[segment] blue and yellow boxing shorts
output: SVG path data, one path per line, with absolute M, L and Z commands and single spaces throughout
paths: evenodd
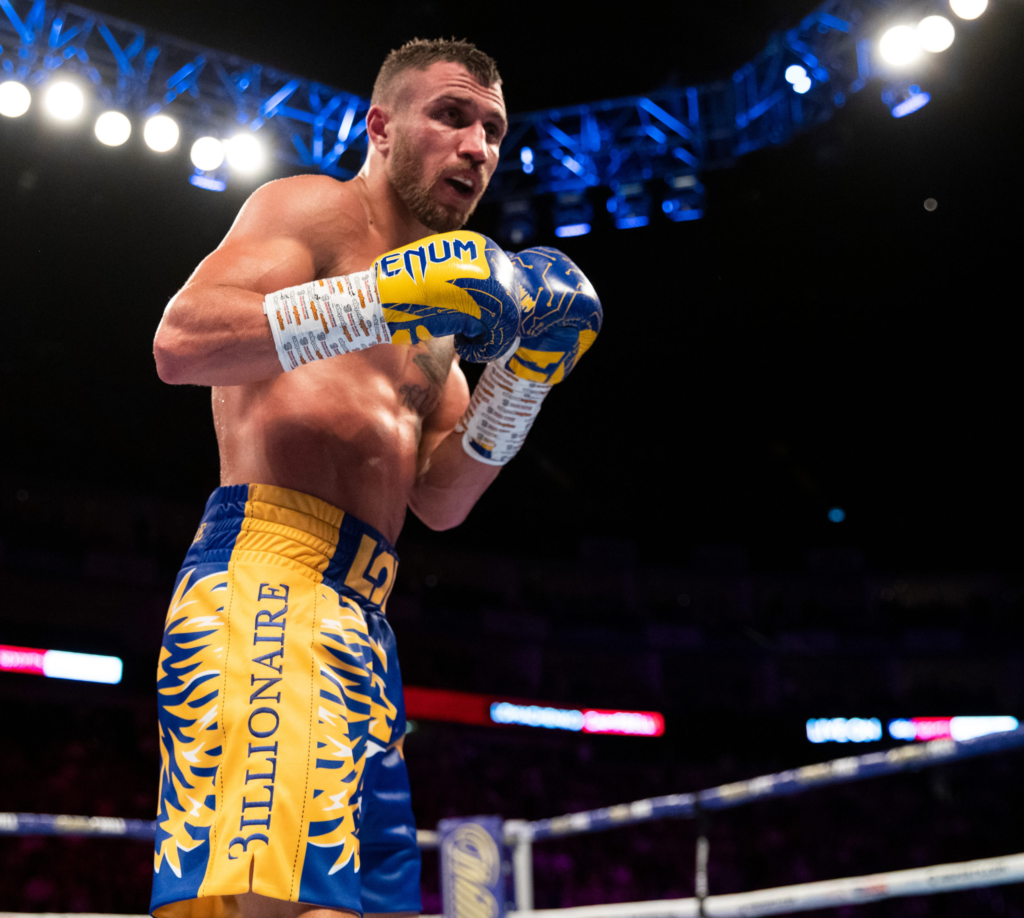
M 231 915 L 236 894 L 252 892 L 273 898 L 359 912 L 420 911 L 420 859 L 401 744 L 406 724 L 394 635 L 383 613 L 398 564 L 394 549 L 375 529 L 317 498 L 281 488 L 256 484 L 221 487 L 213 493 L 177 581 L 167 617 L 158 671 L 161 779 L 151 912 L 160 918 Z

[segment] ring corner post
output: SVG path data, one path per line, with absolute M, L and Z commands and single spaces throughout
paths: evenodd
M 504 825 L 505 844 L 512 848 L 512 862 L 515 911 L 520 914 L 534 911 L 533 893 L 532 850 L 532 834 L 527 822 L 520 820 L 507 820 Z

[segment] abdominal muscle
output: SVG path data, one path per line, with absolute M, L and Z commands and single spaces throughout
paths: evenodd
M 418 348 L 381 345 L 362 352 L 335 357 L 255 384 L 213 388 L 213 410 L 221 461 L 221 485 L 259 483 L 287 488 L 313 495 L 369 523 L 394 544 L 402 527 L 416 475 L 422 417 L 404 403 L 399 394 L 404 382 L 422 376 L 412 360 Z

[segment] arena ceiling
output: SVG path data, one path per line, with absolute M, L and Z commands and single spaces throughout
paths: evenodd
M 523 455 L 508 467 L 463 529 L 436 537 L 412 523 L 409 537 L 491 542 L 514 551 L 574 552 L 583 535 L 612 535 L 681 562 L 697 544 L 741 544 L 766 564 L 788 563 L 809 547 L 838 544 L 863 548 L 882 567 L 1010 566 L 1019 549 L 1019 362 L 1015 323 L 1015 216 L 1021 205 L 1018 156 L 1023 83 L 1014 39 L 1024 24 L 1020 3 L 993 4 L 991 27 L 936 78 L 931 105 L 896 122 L 870 85 L 828 124 L 786 147 L 752 154 L 732 169 L 708 174 L 708 216 L 701 221 L 618 232 L 609 225 L 563 246 L 592 277 L 605 303 L 608 323 L 590 357 L 546 406 Z M 247 189 L 213 195 L 185 186 L 179 173 L 127 150 L 113 155 L 29 120 L 0 125 L 0 235 L 9 336 L 3 355 L 3 425 L 19 445 L 1 460 L 5 473 L 101 484 L 200 502 L 218 480 L 206 390 L 167 388 L 154 377 L 149 344 L 164 304 L 227 229 Z M 617 12 L 549 3 L 280 4 L 96 1 L 101 11 L 366 94 L 386 51 L 413 36 L 454 35 L 472 40 L 499 59 L 510 109 L 517 111 L 647 91 L 660 85 L 721 77 L 760 50 L 771 30 L 793 24 L 814 2 L 630 3 Z M 74 307 L 111 318 L 48 330 L 29 304 L 62 282 L 72 282 Z M 481 207 L 474 228 L 493 232 L 497 210 Z M 828 522 L 833 506 L 847 511 L 843 524 Z M 637 312 L 648 332 L 633 332 Z

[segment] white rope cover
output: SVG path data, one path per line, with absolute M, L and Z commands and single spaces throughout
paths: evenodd
M 849 878 L 817 882 L 742 893 L 706 897 L 704 904 L 705 915 L 712 918 L 749 918 L 866 903 L 888 898 L 922 895 L 998 885 L 1024 881 L 1024 853 L 999 857 Z M 537 918 L 698 918 L 698 904 L 695 898 L 575 907 L 512 914 L 530 915 Z
M 872 902 L 888 898 L 922 895 L 1007 884 L 1024 881 L 1024 853 L 1006 856 L 842 879 L 823 881 L 728 895 L 710 896 L 705 900 L 705 915 L 709 918 L 750 918 Z M 612 904 L 508 913 L 535 918 L 698 918 L 697 899 L 689 898 Z M 0 912 L 0 918 L 72 918 L 58 913 L 24 913 Z M 75 914 L 73 918 L 149 918 L 146 916 Z M 442 916 L 421 916 L 421 918 L 442 918 Z

